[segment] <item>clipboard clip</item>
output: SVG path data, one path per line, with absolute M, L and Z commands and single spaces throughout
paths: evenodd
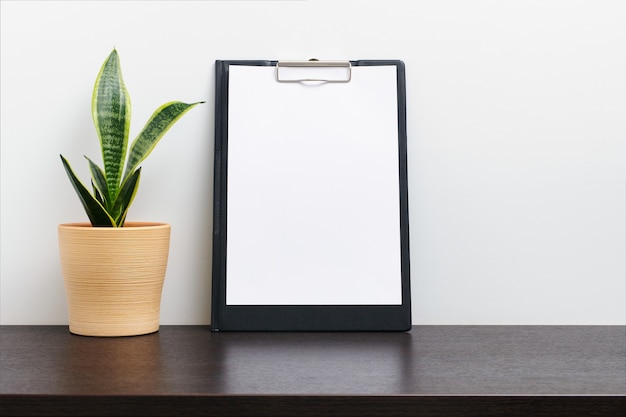
M 307 61 L 277 61 L 276 66 L 276 81 L 286 83 L 345 83 L 350 82 L 352 73 L 350 61 L 320 61 L 316 59 L 312 59 Z

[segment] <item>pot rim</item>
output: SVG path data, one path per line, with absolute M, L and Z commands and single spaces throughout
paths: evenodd
M 81 222 L 63 223 L 58 225 L 58 228 L 81 230 L 87 230 L 85 229 L 103 231 L 120 230 L 120 231 L 124 230 L 142 228 L 150 229 L 167 228 L 171 227 L 169 223 L 162 222 L 146 221 L 127 221 L 123 227 L 93 227 L 90 222 Z

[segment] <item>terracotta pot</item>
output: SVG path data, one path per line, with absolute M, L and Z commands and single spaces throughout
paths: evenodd
M 159 330 L 161 294 L 169 255 L 170 225 L 165 223 L 143 222 L 127 222 L 123 228 L 92 227 L 90 223 L 59 224 L 58 231 L 60 256 L 68 306 L 70 333 L 87 336 L 129 336 L 153 333 Z

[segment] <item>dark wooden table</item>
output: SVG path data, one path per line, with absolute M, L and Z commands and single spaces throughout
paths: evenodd
M 131 415 L 188 416 L 405 416 L 623 416 L 626 409 L 626 326 L 417 326 L 405 333 L 212 333 L 208 326 L 161 326 L 159 332 L 150 335 L 118 338 L 96 338 L 72 335 L 66 326 L 0 326 L 0 415 L 79 416 Z

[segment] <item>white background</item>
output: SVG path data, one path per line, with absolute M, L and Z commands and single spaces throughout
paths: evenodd
M 142 183 L 128 219 L 163 221 L 172 223 L 172 245 L 161 310 L 161 324 L 210 324 L 214 79 L 215 59 L 401 59 L 406 63 L 411 261 L 414 324 L 626 324 L 626 2 L 614 0 L 253 1 L 0 1 L 1 140 L 1 230 L 0 324 L 67 324 L 67 312 L 58 256 L 57 224 L 87 219 L 57 156 L 62 152 L 84 179 L 88 170 L 82 154 L 101 160 L 90 114 L 91 88 L 101 64 L 114 46 L 118 49 L 133 108 L 133 138 L 157 106 L 169 100 L 208 101 L 188 113 L 170 131 L 143 165 Z

